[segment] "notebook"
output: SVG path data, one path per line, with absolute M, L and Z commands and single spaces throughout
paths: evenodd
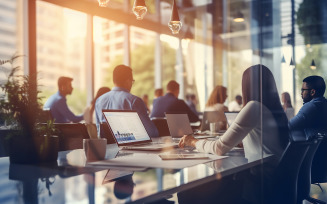
M 144 150 L 157 151 L 171 148 L 178 147 L 178 144 L 174 143 L 153 143 L 144 126 L 137 112 L 133 110 L 102 110 L 103 115 L 110 130 L 118 146 L 123 149 L 132 150 Z
M 214 135 L 209 134 L 205 134 L 197 135 L 194 133 L 193 133 L 188 116 L 186 113 L 165 113 L 167 121 L 170 134 L 173 138 L 180 138 L 184 136 L 185 135 L 191 135 L 191 134 L 195 136 L 195 138 L 200 139 L 206 138 L 215 137 L 218 135 L 216 134 L 212 134 Z
M 235 120 L 239 112 L 224 112 L 228 125 L 229 128 Z

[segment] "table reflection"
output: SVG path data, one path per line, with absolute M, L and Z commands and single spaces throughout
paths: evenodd
M 164 197 L 168 197 L 173 192 L 177 192 L 182 190 L 190 184 L 193 185 L 203 179 L 217 179 L 217 176 L 224 176 L 237 172 L 237 167 L 242 166 L 251 165 L 244 157 L 243 152 L 232 152 L 228 158 L 218 160 L 181 169 L 154 168 L 150 169 L 140 168 L 128 168 L 120 169 L 102 166 L 96 167 L 88 165 L 83 149 L 59 152 L 57 163 L 37 165 L 28 165 L 10 164 L 8 157 L 0 158 L 1 170 L 0 177 L 1 181 L 0 186 L 0 203 L 8 202 L 17 203 L 70 203 L 68 202 L 103 203 L 146 202 L 158 200 Z M 106 155 L 106 159 L 120 157 L 131 156 L 134 152 L 120 151 L 118 147 L 114 145 L 108 145 Z M 183 151 L 178 149 L 174 153 Z

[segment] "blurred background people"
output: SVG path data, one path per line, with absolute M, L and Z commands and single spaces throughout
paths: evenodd
M 186 103 L 190 108 L 196 115 L 200 115 L 199 114 L 196 108 L 197 102 L 195 94 L 187 94 L 186 97 Z
M 159 89 L 155 89 L 154 94 L 154 98 L 152 104 L 150 106 L 150 112 L 151 112 L 153 108 L 153 104 L 156 99 L 161 96 L 163 96 L 163 89 L 161 88 L 157 88 Z
M 163 89 L 161 88 L 157 88 L 159 89 L 155 89 L 154 96 L 154 98 L 159 98 L 157 97 L 163 96 Z
M 92 101 L 90 106 L 85 109 L 84 113 L 84 117 L 85 123 L 90 124 L 94 122 L 93 118 L 94 119 L 95 118 L 93 112 L 94 114 L 95 107 L 95 103 L 98 98 L 102 95 L 112 90 L 108 87 L 101 87 L 97 92 L 95 97 Z
M 205 111 L 218 111 L 217 120 L 221 122 L 220 125 L 219 129 L 221 130 L 225 130 L 227 127 L 227 122 L 224 112 L 228 112 L 229 111 L 227 107 L 224 104 L 227 98 L 227 88 L 220 85 L 217 85 L 211 93 L 209 98 L 207 102 L 205 107 Z
M 144 94 L 142 97 L 142 99 L 146 106 L 148 113 L 149 115 L 150 113 L 150 109 L 148 103 L 149 103 L 149 99 L 147 94 Z
M 49 97 L 49 98 L 44 105 L 44 109 L 49 109 L 51 113 L 51 115 L 55 121 L 55 123 L 68 123 L 72 122 L 75 123 L 79 122 L 84 119 L 83 118 L 83 114 L 79 115 L 75 115 L 68 107 L 67 103 L 66 96 L 72 94 L 73 89 L 72 84 L 73 78 L 63 76 L 58 78 L 58 92 Z
M 180 85 L 174 80 L 172 80 L 168 82 L 167 87 L 167 91 L 166 95 L 160 97 L 154 100 L 153 105 L 153 109 L 150 115 L 151 118 L 161 118 L 165 117 L 165 112 L 180 112 L 187 113 L 189 118 L 190 122 L 198 122 L 199 120 L 198 116 L 191 110 L 185 102 L 186 101 L 178 99 L 179 92 L 180 90 Z
M 133 70 L 129 66 L 123 65 L 119 65 L 114 68 L 113 73 L 113 80 L 115 87 L 111 91 L 104 94 L 98 98 L 95 105 L 96 121 L 97 130 L 100 136 L 100 124 L 106 122 L 106 121 L 102 113 L 102 109 L 125 110 L 136 110 L 146 130 L 150 137 L 158 137 L 158 131 L 156 127 L 150 119 L 148 114 L 147 109 L 142 99 L 130 93 L 130 92 L 135 81 L 133 77 Z
M 291 100 L 290 96 L 288 92 L 284 92 L 281 94 L 281 98 L 282 106 L 285 112 L 288 119 L 289 120 L 294 117 L 294 108 L 292 106 Z
M 242 96 L 238 95 L 236 95 L 235 98 L 235 100 L 231 101 L 228 106 L 228 110 L 231 112 L 239 112 L 242 108 Z

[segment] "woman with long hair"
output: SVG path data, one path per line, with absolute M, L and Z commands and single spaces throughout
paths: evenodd
M 294 108 L 292 106 L 291 100 L 290 96 L 288 92 L 284 92 L 281 94 L 281 98 L 282 106 L 285 112 L 288 119 L 289 120 L 294 117 Z
M 227 126 L 226 116 L 225 118 L 224 113 L 228 111 L 228 107 L 224 105 L 225 102 L 227 98 L 227 88 L 219 85 L 214 88 L 214 89 L 211 93 L 209 98 L 206 104 L 205 111 L 218 111 L 217 117 L 216 120 L 220 122 L 220 126 L 219 129 L 221 130 L 225 130 Z
M 89 124 L 93 123 L 93 115 L 95 107 L 95 103 L 98 98 L 102 95 L 112 90 L 108 87 L 101 87 L 97 92 L 96 96 L 95 97 L 92 101 L 90 106 L 86 108 L 86 110 L 84 112 L 84 117 L 85 123 Z
M 281 105 L 274 78 L 270 70 L 263 65 L 256 65 L 250 67 L 244 71 L 242 79 L 242 91 L 244 108 L 242 109 L 233 123 L 224 134 L 219 139 L 214 141 L 206 140 L 198 140 L 191 136 L 184 136 L 180 141 L 179 146 L 182 148 L 186 146 L 190 146 L 194 147 L 201 152 L 211 153 L 219 155 L 223 155 L 242 141 L 243 141 L 245 156 L 249 161 L 259 159 L 267 155 L 274 154 L 276 159 L 273 166 L 277 165 L 280 158 L 289 141 L 288 132 L 288 121 Z

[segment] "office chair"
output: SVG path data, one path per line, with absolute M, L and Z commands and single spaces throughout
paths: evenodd
M 54 120 L 53 119 L 50 109 L 43 109 L 40 117 L 40 121 L 41 123 L 45 123 L 50 120 Z
M 320 134 L 318 134 L 310 140 L 311 144 L 302 163 L 299 174 L 298 179 L 298 195 L 297 202 L 298 204 L 302 204 L 302 201 L 305 200 L 315 204 L 327 204 L 324 202 L 310 197 L 311 179 L 311 170 L 312 162 L 319 145 L 320 145 L 322 140 L 323 140 L 323 136 Z
M 170 134 L 168 124 L 166 118 L 151 118 L 151 120 L 157 128 L 159 133 L 159 136 L 170 136 Z
M 54 126 L 58 129 L 59 133 L 58 132 L 59 140 L 59 150 L 62 151 L 76 149 L 83 149 L 83 139 L 88 139 L 90 138 L 86 128 L 85 124 L 79 123 L 55 123 Z
M 265 197 L 267 202 L 273 204 L 279 203 L 280 204 L 292 204 L 296 203 L 297 199 L 297 185 L 299 170 L 310 145 L 311 145 L 311 142 L 303 141 L 291 141 L 286 148 L 273 175 L 271 189 L 266 189 L 268 197 Z
M 327 137 L 326 133 L 320 133 L 320 135 L 324 138 L 320 144 L 315 154 L 312 162 L 311 173 L 311 184 L 315 184 L 319 186 L 322 191 L 322 189 L 319 183 L 326 183 L 327 181 L 327 156 L 326 158 L 327 152 Z

